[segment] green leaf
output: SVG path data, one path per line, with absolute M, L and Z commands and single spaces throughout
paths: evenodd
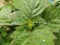
M 15 14 L 12 19 L 14 20 L 11 22 L 11 25 L 25 25 L 27 23 L 27 19 L 28 19 L 26 16 L 20 15 L 20 11 L 16 11 L 18 12 L 15 12 Z
M 17 14 L 18 15 L 18 18 L 17 18 L 13 21 L 13 25 L 15 23 L 15 24 L 18 23 L 22 25 L 23 24 L 23 25 L 26 24 L 28 22 L 28 20 L 32 20 L 33 18 L 35 18 L 35 17 L 37 18 L 36 16 L 39 15 L 41 16 L 40 14 L 49 6 L 47 6 L 49 4 L 49 1 L 48 0 L 19 0 L 17 1 L 17 0 L 13 0 L 13 4 L 15 8 L 19 10 Z M 38 20 L 38 19 L 35 20 L 39 23 L 39 20 L 41 20 L 41 19 Z M 36 22 L 34 21 L 34 23 Z M 19 21 L 19 20 L 21 20 Z M 43 3 L 44 2 L 44 3 Z M 17 17 L 17 16 L 16 16 Z
M 30 31 L 25 28 L 20 26 L 21 27 L 17 27 L 16 32 L 15 30 L 11 36 L 11 38 L 13 38 L 12 42 L 14 39 L 13 45 L 20 45 L 18 44 L 23 45 L 54 45 L 53 39 L 54 41 L 55 37 L 49 30 L 49 27 L 42 25 L 38 27 L 37 27 L 32 31 Z M 48 38 L 47 39 L 47 37 L 48 37 Z
M 40 16 L 36 16 L 32 18 L 32 21 L 35 23 L 43 24 L 47 24 L 46 20 L 44 19 Z
M 48 6 L 50 7 L 46 9 L 44 13 L 45 14 L 43 18 L 46 20 L 49 26 L 50 28 L 51 26 L 51 31 L 54 32 L 59 32 L 60 28 L 60 9 L 59 11 L 60 8 L 53 6 Z
M 9 34 L 7 32 L 7 27 L 5 26 L 1 26 L 0 31 L 0 45 L 9 45 L 9 41 L 12 39 L 8 38 L 10 39 L 7 39 Z
M 38 15 L 40 15 L 42 12 L 43 11 L 45 10 L 49 2 L 48 0 L 20 0 L 16 1 L 18 0 L 13 0 L 13 6 L 14 4 L 15 8 L 20 9 L 20 15 L 26 16 L 31 18 L 32 17 Z
M 6 37 L 7 35 L 6 30 L 7 32 L 7 27 L 1 26 L 0 30 L 0 34 L 2 37 Z
M 10 12 L 12 11 L 12 7 L 9 5 L 7 5 L 3 7 L 1 11 L 0 9 L 0 25 L 20 25 L 25 24 L 26 21 L 24 17 L 20 16 L 20 13 L 18 11 Z
M 8 25 L 13 19 L 12 18 L 13 16 L 11 12 L 11 6 L 7 5 L 6 6 L 5 5 L 3 9 L 2 7 L 2 10 L 0 12 L 0 25 Z
M 55 34 L 57 38 L 55 41 L 55 43 L 56 45 L 60 45 L 60 32 Z

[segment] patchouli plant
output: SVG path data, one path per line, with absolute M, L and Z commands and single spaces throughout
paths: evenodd
M 0 4 L 1 4 L 0 9 L 0 45 L 60 45 L 60 1 L 58 0 L 51 0 L 53 1 L 45 0 L 2 0 Z

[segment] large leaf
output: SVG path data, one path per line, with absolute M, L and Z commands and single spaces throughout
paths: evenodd
M 54 45 L 53 39 L 54 41 L 55 37 L 49 30 L 49 27 L 41 25 L 42 26 L 37 27 L 32 31 L 27 30 L 27 29 L 20 26 L 21 27 L 17 27 L 16 32 L 15 30 L 11 36 L 13 39 L 11 43 L 11 44 L 16 45 L 20 45 L 18 44 L 23 45 Z M 13 42 L 13 43 L 12 44 L 12 42 Z
M 15 14 L 11 13 L 11 6 L 7 5 L 5 6 L 4 6 L 0 12 L 0 25 L 8 25 L 13 19 L 13 15 Z
M 25 18 L 19 15 L 21 14 L 16 11 L 12 12 L 12 7 L 9 5 L 7 5 L 3 7 L 0 11 L 0 25 L 18 25 L 25 24 L 26 20 L 24 20 Z
M 60 7 L 59 9 L 60 6 L 57 7 L 53 6 L 49 6 L 49 9 L 48 7 L 44 13 L 45 14 L 44 17 L 45 21 L 46 20 L 48 24 L 51 28 L 51 31 L 55 32 L 59 32 L 57 31 L 60 30 L 60 9 L 59 11 Z
M 24 15 L 30 17 L 30 18 L 34 16 L 39 15 L 43 12 L 41 11 L 44 11 L 44 8 L 45 10 L 49 2 L 48 0 L 20 0 L 16 1 L 18 0 L 13 0 L 14 3 L 12 4 L 16 7 L 14 8 L 20 9 L 20 15 Z

